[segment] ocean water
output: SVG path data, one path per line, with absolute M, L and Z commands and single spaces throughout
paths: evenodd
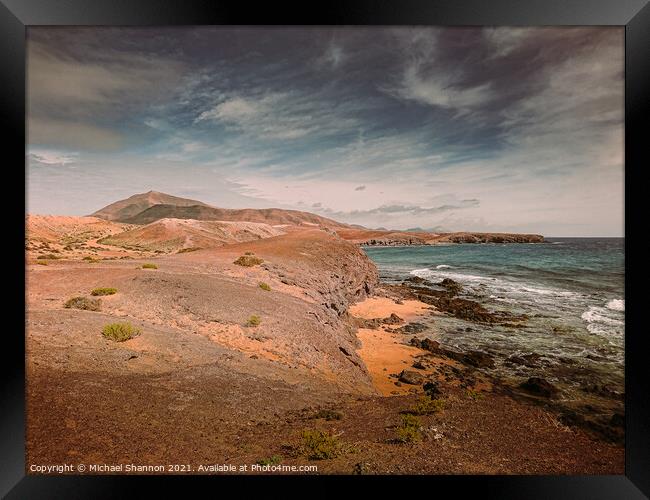
M 436 282 L 448 277 L 464 285 L 463 295 L 482 304 L 490 310 L 505 310 L 530 316 L 524 329 L 481 325 L 443 316 L 432 317 L 429 321 L 432 325 L 429 336 L 450 347 L 461 349 L 480 349 L 495 355 L 497 362 L 496 373 L 512 377 L 543 376 L 560 386 L 567 401 L 604 407 L 609 410 L 615 407 L 607 398 L 587 393 L 584 388 L 594 384 L 604 384 L 618 392 L 624 392 L 624 238 L 548 238 L 544 244 L 472 244 L 433 246 L 389 247 L 364 247 L 365 252 L 377 264 L 382 281 L 398 283 L 411 276 L 418 276 Z M 528 368 L 504 363 L 505 357 L 533 352 L 543 356 L 542 366 Z

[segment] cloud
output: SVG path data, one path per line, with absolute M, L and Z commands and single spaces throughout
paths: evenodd
M 344 51 L 342 46 L 332 41 L 328 45 L 323 55 L 320 57 L 318 62 L 322 65 L 327 65 L 333 69 L 337 69 L 347 59 L 347 55 Z
M 57 165 L 64 166 L 76 162 L 78 154 L 74 153 L 66 153 L 58 151 L 44 150 L 33 150 L 28 155 L 29 160 L 44 165 Z
M 463 111 L 485 104 L 492 98 L 491 84 L 487 83 L 476 86 L 463 88 L 446 75 L 433 74 L 429 75 L 423 74 L 418 64 L 411 64 L 405 69 L 402 82 L 396 93 L 399 97 L 434 106 L 456 109 Z
M 273 92 L 260 90 L 257 95 L 248 96 L 234 95 L 219 103 L 211 108 L 201 112 L 195 119 L 195 123 L 206 122 L 219 122 L 242 133 L 266 139 L 281 140 L 289 140 L 317 134 L 321 136 L 353 129 L 358 124 L 355 119 L 342 115 L 312 96 L 295 92 Z
M 483 33 L 490 46 L 492 52 L 491 57 L 494 58 L 504 57 L 516 50 L 530 37 L 534 37 L 536 30 L 532 28 L 500 27 L 494 28 L 484 28 Z
M 355 210 L 347 212 L 341 212 L 331 211 L 330 214 L 345 217 L 359 217 L 377 215 L 387 215 L 398 214 L 402 215 L 406 214 L 415 216 L 439 214 L 445 212 L 467 208 L 478 207 L 480 204 L 479 200 L 473 199 L 468 199 L 456 204 L 448 204 L 432 207 L 425 207 L 414 205 L 384 205 L 368 210 Z
M 362 185 L 357 187 L 353 190 L 358 191 L 362 191 L 366 189 L 366 186 L 364 185 Z
M 181 77 L 183 64 L 173 59 L 134 52 L 116 52 L 95 47 L 89 44 L 88 51 L 81 56 L 57 50 L 56 44 L 49 44 L 31 36 L 28 42 L 27 73 L 28 111 L 28 127 L 29 139 L 32 144 L 43 144 L 77 148 L 95 148 L 109 150 L 122 146 L 126 137 L 132 142 L 135 138 L 135 127 L 126 134 L 116 126 L 116 122 L 129 123 L 137 111 L 161 103 L 163 99 L 170 97 Z

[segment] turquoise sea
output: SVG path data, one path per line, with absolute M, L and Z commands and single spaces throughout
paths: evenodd
M 617 406 L 601 395 L 595 396 L 584 388 L 596 384 L 605 385 L 608 391 L 623 392 L 625 315 L 624 280 L 624 238 L 547 238 L 544 244 L 473 244 L 395 247 L 364 247 L 365 252 L 377 264 L 382 281 L 398 283 L 411 276 L 418 276 L 436 282 L 450 278 L 464 285 L 464 295 L 492 310 L 498 309 L 527 314 L 530 318 L 523 329 L 475 324 L 444 316 L 435 316 L 427 320 L 431 326 L 429 336 L 448 346 L 460 349 L 479 349 L 494 354 L 498 362 L 495 373 L 509 377 L 543 376 L 562 388 L 567 403 L 584 404 L 586 399 L 591 406 L 605 407 L 608 411 Z M 543 356 L 539 367 L 513 366 L 503 361 L 510 355 L 528 354 L 533 352 Z

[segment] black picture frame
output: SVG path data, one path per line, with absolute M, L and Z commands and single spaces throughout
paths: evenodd
M 644 326 L 642 295 L 644 260 L 642 195 L 646 136 L 650 113 L 650 7 L 647 0 L 353 0 L 281 7 L 275 2 L 248 3 L 218 0 L 0 0 L 0 58 L 2 65 L 0 96 L 5 124 L 5 178 L 21 164 L 25 165 L 25 29 L 30 25 L 117 25 L 130 26 L 223 24 L 336 25 L 509 25 L 608 25 L 625 26 L 626 39 L 625 126 L 626 349 L 626 460 L 624 476 L 513 476 L 454 476 L 347 478 L 347 482 L 374 482 L 382 485 L 398 481 L 406 488 L 425 487 L 430 493 L 453 487 L 454 495 L 475 492 L 483 496 L 503 498 L 642 498 L 650 495 L 650 379 L 647 367 L 647 330 Z M 135 477 L 99 476 L 78 477 L 74 476 L 49 477 L 25 475 L 24 375 L 24 313 L 24 254 L 19 239 L 24 238 L 25 192 L 7 181 L 5 189 L 17 198 L 9 204 L 10 236 L 4 249 L 14 273 L 15 286 L 9 287 L 5 311 L 13 322 L 3 333 L 1 376 L 2 412 L 0 428 L 0 493 L 7 498 L 114 498 L 147 492 L 155 478 L 137 482 Z M 299 482 L 293 491 L 306 496 L 315 477 L 201 477 L 196 479 L 214 486 L 234 482 L 245 489 L 252 485 L 282 487 L 286 497 L 286 481 Z M 168 495 L 176 489 L 186 492 L 187 480 L 165 477 Z M 337 478 L 321 476 L 320 481 L 330 483 Z M 25 182 L 24 172 L 15 182 Z

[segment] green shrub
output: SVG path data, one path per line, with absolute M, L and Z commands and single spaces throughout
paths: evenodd
M 420 429 L 421 425 L 419 419 L 415 416 L 411 414 L 405 414 L 401 416 L 401 424 L 397 429 L 397 440 L 403 443 L 411 443 L 418 442 L 423 438 Z
M 271 291 L 271 287 L 266 283 L 264 282 L 260 282 L 259 285 L 259 287 L 263 290 L 267 291 Z
M 246 267 L 252 267 L 260 264 L 264 262 L 263 259 L 250 255 L 241 255 L 238 259 L 234 261 L 234 264 Z
M 321 410 L 314 414 L 312 418 L 317 419 L 324 419 L 328 421 L 337 420 L 341 420 L 343 416 L 342 413 L 338 412 L 334 410 L 325 409 Z
M 142 265 L 142 269 L 158 269 L 158 267 L 156 264 L 150 263 L 146 263 Z
M 474 400 L 478 400 L 483 398 L 483 394 L 480 392 L 476 390 L 472 389 L 468 389 L 466 392 L 467 397 Z
M 79 297 L 74 297 L 65 302 L 64 307 L 67 308 L 74 308 L 84 310 L 95 311 L 99 311 L 101 307 L 101 301 L 98 299 L 93 299 L 85 297 L 77 296 Z
M 310 459 L 320 460 L 334 458 L 340 454 L 341 446 L 337 438 L 328 433 L 318 430 L 302 430 L 301 435 L 302 442 L 301 447 L 302 453 Z
M 96 288 L 91 291 L 91 295 L 96 296 L 101 296 L 112 295 L 118 292 L 116 288 Z
M 261 323 L 261 318 L 257 315 L 251 315 L 248 319 L 246 323 L 246 326 L 252 327 L 257 326 Z
M 414 415 L 425 415 L 438 412 L 444 409 L 444 401 L 437 399 L 433 399 L 428 395 L 422 395 L 415 404 L 408 412 Z
M 141 334 L 140 330 L 129 323 L 113 323 L 104 326 L 102 330 L 102 335 L 106 338 L 113 340 L 117 342 L 122 342 L 128 340 Z
M 282 457 L 278 455 L 274 455 L 269 458 L 263 459 L 258 461 L 257 464 L 262 466 L 269 465 L 277 465 L 281 463 L 282 461 Z

